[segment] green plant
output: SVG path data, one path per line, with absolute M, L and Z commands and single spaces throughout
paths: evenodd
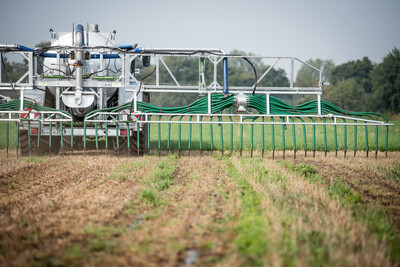
M 246 265 L 262 265 L 262 260 L 261 256 L 265 254 L 268 247 L 268 243 L 266 238 L 268 231 L 267 223 L 265 217 L 262 213 L 262 209 L 260 206 L 261 198 L 253 189 L 246 179 L 242 176 L 229 159 L 226 159 L 226 163 L 228 174 L 235 182 L 241 190 L 241 211 L 237 229 L 238 234 L 235 241 L 238 251 L 246 260 Z
M 159 206 L 163 204 L 163 202 L 160 195 L 158 193 L 151 189 L 146 189 L 142 191 L 139 194 L 140 199 L 149 204 L 156 207 L 157 206 Z
M 31 163 L 42 163 L 44 161 L 43 158 L 34 156 L 30 156 L 29 158 L 25 159 L 26 162 Z

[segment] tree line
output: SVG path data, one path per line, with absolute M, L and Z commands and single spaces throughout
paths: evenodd
M 400 52 L 396 47 L 386 55 L 381 63 L 374 63 L 367 57 L 357 60 L 348 62 L 335 66 L 332 60 L 323 60 L 319 59 L 313 60 L 308 60 L 307 62 L 319 68 L 324 67 L 324 73 L 325 81 L 329 81 L 330 85 L 324 87 L 323 99 L 327 100 L 344 109 L 356 111 L 371 111 L 396 113 L 400 113 Z M 296 82 L 296 86 L 315 86 L 316 75 L 305 66 L 298 71 Z

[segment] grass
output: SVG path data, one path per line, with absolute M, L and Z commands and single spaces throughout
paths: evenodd
M 159 194 L 153 189 L 145 189 L 139 193 L 139 198 L 146 203 L 149 204 L 154 207 L 160 206 L 165 203 L 164 202 Z
M 336 199 L 341 202 L 343 206 L 351 209 L 353 213 L 353 217 L 367 226 L 370 231 L 377 234 L 378 238 L 387 242 L 387 243 L 391 249 L 390 256 L 393 263 L 400 264 L 400 234 L 396 232 L 395 227 L 383 209 L 378 205 L 368 205 L 364 204 L 361 196 L 354 190 L 348 186 L 337 176 L 333 182 L 329 181 L 327 188 L 328 191 L 331 198 Z M 317 175 L 315 171 L 311 173 L 307 171 L 303 171 L 310 169 L 315 170 L 314 165 L 304 164 L 295 165 L 286 161 L 282 164 L 287 168 L 304 176 L 308 180 L 321 186 L 326 186 L 328 181 L 325 181 L 323 177 Z
M 161 195 L 161 191 L 164 191 L 170 188 L 173 183 L 174 175 L 175 170 L 179 161 L 177 155 L 172 154 L 159 162 L 156 166 L 146 182 L 147 185 L 145 189 L 141 190 L 138 195 L 140 202 L 145 203 L 153 207 L 158 207 L 166 204 L 166 202 Z M 126 212 L 132 212 L 132 208 L 129 204 L 125 204 Z M 143 162 L 142 160 L 138 162 Z
M 142 160 L 140 161 L 130 162 L 119 165 L 118 167 L 114 169 L 108 177 L 108 179 L 113 180 L 119 180 L 123 181 L 127 180 L 132 177 L 132 173 L 139 167 L 147 163 L 147 161 Z
M 41 163 L 45 160 L 44 159 L 43 157 L 30 156 L 29 158 L 25 159 L 26 162 L 31 163 Z
M 152 185 L 151 186 L 159 191 L 162 191 L 168 189 L 173 182 L 174 174 L 174 172 L 178 163 L 178 156 L 174 154 L 172 154 L 164 160 L 159 162 L 156 167 L 151 176 L 150 177 L 149 181 Z
M 241 191 L 241 208 L 239 220 L 236 230 L 237 232 L 237 236 L 235 242 L 238 251 L 245 259 L 244 265 L 251 266 L 261 266 L 263 262 L 261 256 L 265 254 L 268 248 L 268 242 L 266 238 L 268 231 L 268 226 L 260 205 L 261 197 L 252 189 L 251 185 L 247 182 L 246 178 L 242 176 L 232 163 L 227 158 L 226 162 L 228 175 L 234 180 Z
M 9 144 L 8 142 L 9 149 L 14 149 L 16 148 L 17 140 L 17 128 L 15 123 L 14 122 L 10 122 L 8 123 L 9 127 Z M 0 122 L 0 149 L 2 149 L 6 148 L 6 142 L 7 144 L 6 137 L 7 122 L 1 121 Z
M 86 241 L 87 245 L 86 247 L 91 251 L 101 251 L 106 250 L 115 246 L 114 238 L 124 232 L 124 229 L 119 227 L 103 225 L 95 226 L 91 225 L 93 224 L 88 224 L 84 232 L 86 236 Z
M 264 213 L 272 231 L 268 231 L 270 245 L 263 258 L 264 263 L 271 258 L 279 258 L 283 261 L 279 264 L 286 266 L 307 265 L 312 266 L 341 265 L 349 265 L 357 258 L 357 264 L 377 262 L 378 257 L 385 257 L 383 246 L 388 245 L 392 263 L 398 263 L 398 238 L 394 232 L 393 225 L 388 224 L 387 218 L 383 213 L 379 213 L 375 207 L 368 207 L 363 204 L 361 196 L 355 191 L 344 184 L 338 179 L 333 182 L 326 181 L 316 173 L 316 167 L 311 164 L 300 163 L 296 165 L 286 161 L 281 161 L 276 164 L 272 161 L 259 158 L 251 158 L 243 157 L 235 161 L 235 166 L 240 169 L 240 173 L 248 173 L 246 177 L 256 191 L 260 195 Z M 379 249 L 381 255 L 374 254 L 374 259 L 368 257 L 370 248 L 376 253 Z M 370 211 L 377 212 L 371 215 Z
M 231 129 L 229 125 L 221 125 L 213 124 L 211 133 L 210 125 L 203 125 L 202 130 L 202 150 L 220 150 L 222 147 L 227 150 L 231 149 L 231 145 L 234 152 L 240 150 L 240 125 L 233 125 L 233 143 L 231 144 Z M 293 138 L 293 126 L 283 127 L 277 124 L 274 128 L 274 134 L 275 140 L 273 146 L 272 139 L 272 126 L 264 126 L 264 150 L 272 150 L 274 146 L 276 150 L 282 150 L 284 140 L 286 150 L 293 150 L 296 142 L 296 150 L 304 150 L 305 148 L 303 129 L 301 125 L 295 126 L 295 141 Z M 172 123 L 169 148 L 176 151 L 180 146 L 183 151 L 189 149 L 189 134 L 190 126 L 187 124 L 182 124 L 181 129 L 181 141 L 179 145 L 179 126 Z M 365 126 L 361 124 L 357 128 L 357 137 L 354 141 L 354 126 L 347 126 L 346 145 L 347 150 L 354 150 L 356 144 L 356 149 L 364 151 L 367 149 L 366 142 Z M 388 151 L 400 151 L 400 120 L 390 121 L 395 125 L 389 128 L 389 140 Z M 258 150 L 262 149 L 262 125 L 255 125 L 253 129 L 253 149 Z M 318 151 L 325 151 L 324 133 L 323 126 L 316 125 L 316 136 L 315 149 Z M 192 127 L 191 150 L 200 150 L 200 126 L 195 123 Z M 326 148 L 328 152 L 336 150 L 333 126 L 326 126 L 327 138 Z M 251 125 L 243 125 L 243 150 L 251 150 Z M 150 149 L 158 149 L 158 125 L 153 123 L 150 127 Z M 168 150 L 168 124 L 160 124 L 161 146 L 161 150 Z M 375 126 L 367 126 L 368 138 L 368 151 L 375 151 Z M 338 150 L 344 150 L 345 146 L 344 126 L 337 126 L 337 146 Z M 313 150 L 313 133 L 312 126 L 306 126 L 306 144 L 308 152 Z M 16 127 L 14 123 L 10 123 L 9 145 L 9 149 L 15 149 L 16 145 Z M 380 127 L 378 131 L 378 151 L 385 151 L 385 128 Z M 0 122 L 0 149 L 6 147 L 6 141 L 5 122 Z M 221 141 L 221 129 L 223 129 L 223 135 Z M 174 118 L 173 121 L 178 120 L 178 118 Z M 285 140 L 283 139 L 283 134 L 284 132 Z
M 231 149 L 231 129 L 229 125 L 224 125 L 220 126 L 215 124 L 212 127 L 212 141 L 210 125 L 203 125 L 202 130 L 202 150 L 220 150 L 222 146 L 225 149 Z M 354 137 L 354 126 L 347 126 L 347 150 L 353 150 L 356 142 L 358 150 L 366 150 L 365 133 L 365 126 L 357 126 L 357 138 L 355 142 Z M 389 128 L 389 151 L 400 151 L 400 121 L 391 121 L 395 125 Z M 255 125 L 253 129 L 253 149 L 262 150 L 262 125 Z M 177 150 L 179 146 L 179 126 L 175 124 L 171 124 L 170 145 L 170 149 Z M 316 151 L 325 151 L 324 133 L 323 126 L 316 125 Z M 294 146 L 293 133 L 293 126 L 284 127 L 285 150 L 293 150 Z M 191 150 L 200 150 L 200 126 L 195 124 L 192 127 L 192 131 Z M 181 149 L 185 150 L 189 148 L 189 131 L 190 129 L 188 124 L 182 124 L 181 129 Z M 251 150 L 251 125 L 243 125 L 243 150 Z M 264 150 L 273 150 L 272 135 L 272 126 L 264 126 Z M 295 141 L 297 150 L 304 150 L 305 146 L 302 125 L 295 126 L 296 139 Z M 327 151 L 335 151 L 334 126 L 326 126 L 327 138 Z M 274 125 L 275 147 L 276 150 L 283 150 L 282 126 Z M 150 145 L 152 149 L 158 149 L 158 124 L 152 124 L 150 131 Z M 240 150 L 240 125 L 233 125 L 233 138 L 232 149 L 236 151 Z M 161 124 L 161 149 L 168 149 L 168 124 Z M 371 126 L 367 127 L 368 135 L 368 147 L 369 151 L 375 151 L 375 127 Z M 312 126 L 306 126 L 306 143 L 308 152 L 313 150 L 313 133 Z M 338 150 L 344 150 L 344 126 L 337 126 L 337 142 Z M 378 131 L 378 151 L 385 151 L 385 130 L 381 127 Z M 223 130 L 223 138 L 221 143 L 221 126 Z

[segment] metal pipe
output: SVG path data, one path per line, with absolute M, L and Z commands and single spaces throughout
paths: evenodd
M 84 29 L 82 25 L 78 24 L 76 27 L 76 34 L 75 32 L 76 41 L 75 48 L 76 46 L 75 57 L 75 64 L 76 70 L 75 68 L 76 77 L 75 98 L 75 103 L 79 105 L 80 105 L 82 101 L 83 79 L 83 67 L 84 63 L 83 50 L 84 38 L 83 33 L 84 35 Z
M 224 96 L 228 96 L 229 92 L 228 83 L 228 60 L 225 56 L 225 58 L 223 58 L 223 92 Z

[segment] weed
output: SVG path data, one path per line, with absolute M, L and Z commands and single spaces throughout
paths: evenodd
M 289 230 L 288 228 L 285 228 L 282 234 L 282 239 L 281 237 L 279 249 L 281 252 L 281 256 L 283 260 L 284 266 L 295 266 L 296 264 L 296 258 L 298 253 L 298 249 L 297 244 L 296 244 L 292 234 Z M 285 224 L 284 220 L 280 223 L 285 226 Z
M 23 216 L 21 223 L 21 225 L 25 228 L 29 227 L 29 222 L 26 218 L 26 217 Z
M 348 186 L 338 177 L 336 177 L 327 188 L 331 198 L 338 199 L 345 206 L 350 208 L 353 212 L 353 217 L 367 225 L 369 230 L 377 234 L 379 240 L 386 240 L 386 241 L 391 249 L 391 253 L 390 257 L 392 262 L 400 262 L 400 248 L 399 235 L 395 233 L 394 226 L 382 209 L 375 205 L 368 206 L 363 204 L 362 197 L 354 190 Z M 315 168 L 311 168 L 307 166 L 298 167 L 304 164 L 296 166 L 290 163 L 285 163 L 285 166 L 294 171 L 302 173 L 307 177 L 309 181 L 314 182 L 322 181 L 323 177 L 316 175 Z M 319 245 L 318 248 L 310 247 L 311 251 L 316 258 L 316 262 L 320 262 L 329 257 L 327 248 L 322 248 Z M 309 238 L 313 238 L 313 244 L 318 243 L 317 241 L 318 235 L 313 232 Z
M 146 220 L 158 218 L 161 214 L 161 210 L 156 211 L 151 213 L 145 213 L 144 215 L 144 219 L 146 219 Z
M 207 249 L 212 249 L 214 247 L 214 243 L 212 242 L 205 242 L 202 246 Z
M 400 263 L 400 236 L 396 230 L 394 225 L 392 221 L 388 218 L 383 209 L 376 206 L 370 206 L 362 207 L 358 206 L 353 206 L 353 214 L 355 218 L 365 223 L 370 230 L 378 235 L 379 240 L 386 240 L 387 244 L 390 246 L 391 250 L 390 258 L 393 263 Z
M 357 204 L 362 202 L 362 199 L 360 195 L 342 182 L 341 182 L 339 178 L 336 178 L 334 181 L 328 188 L 330 196 L 334 198 L 338 198 L 343 204 L 348 205 L 352 205 Z
M 85 233 L 96 237 L 101 239 L 110 237 L 116 235 L 120 234 L 122 230 L 120 227 L 106 226 L 108 225 L 93 226 L 90 222 L 86 228 Z
M 142 191 L 139 194 L 140 199 L 149 204 L 155 207 L 163 204 L 163 202 L 160 195 L 158 193 L 151 189 L 146 189 Z
M 171 254 L 176 253 L 184 250 L 185 248 L 185 246 L 177 241 L 169 241 L 167 244 L 167 249 L 170 255 L 173 255 Z
M 63 252 L 63 258 L 65 262 L 70 264 L 75 263 L 75 262 L 84 258 L 84 254 L 79 246 L 74 246 L 68 249 Z
M 150 179 L 153 183 L 153 187 L 154 187 L 159 191 L 163 191 L 168 189 L 173 182 L 174 174 L 174 172 L 176 168 L 179 161 L 178 162 L 178 157 L 175 155 L 171 155 L 165 160 L 159 162 L 156 167 L 152 174 Z
M 261 201 L 260 197 L 253 189 L 247 181 L 238 171 L 231 162 L 227 158 L 226 162 L 228 174 L 237 184 L 241 191 L 241 210 L 240 219 L 237 228 L 238 234 L 235 240 L 235 243 L 240 254 L 246 258 L 246 265 L 261 265 L 262 261 L 261 256 L 265 254 L 267 250 L 268 244 L 266 237 L 268 232 L 267 222 L 261 211 L 260 202 Z
M 387 177 L 392 181 L 396 182 L 400 182 L 400 165 L 398 165 L 397 168 L 388 170 L 387 173 Z
M 32 242 L 36 242 L 41 239 L 41 235 L 40 231 L 36 230 L 35 231 L 27 236 L 27 239 Z
M 131 162 L 119 165 L 116 169 L 115 167 L 115 171 L 118 172 L 126 173 L 133 172 L 139 167 L 145 164 L 145 161 L 143 160 L 137 160 L 139 161 Z
M 267 248 L 267 241 L 265 237 L 267 233 L 266 222 L 265 218 L 259 214 L 248 214 L 246 213 L 241 215 L 239 223 L 237 227 L 238 235 L 235 241 L 236 244 L 240 253 L 248 258 L 252 262 L 257 263 L 261 263 L 259 257 L 265 253 Z
M 310 177 L 316 174 L 316 170 L 314 165 L 301 163 L 302 164 L 296 165 L 295 165 L 287 161 L 284 161 L 283 164 L 286 168 L 290 169 L 306 177 Z
M 88 240 L 88 249 L 91 251 L 102 251 L 110 248 L 114 246 L 116 244 L 112 241 L 104 240 L 97 238 L 93 238 L 95 239 Z
M 123 204 L 123 210 L 124 214 L 128 216 L 128 215 L 135 214 L 136 212 L 131 201 L 128 202 Z
M 115 245 L 113 238 L 119 236 L 123 231 L 123 227 L 117 226 L 110 226 L 104 225 L 96 226 L 92 226 L 92 224 L 88 224 L 84 233 L 88 235 L 86 242 L 87 248 L 91 251 L 102 251 L 111 248 Z
M 202 260 L 202 262 L 214 265 L 218 263 L 220 260 L 220 258 L 216 255 L 212 255 L 210 256 L 209 256 Z
M 124 181 L 128 180 L 128 179 L 137 168 L 147 163 L 146 162 L 145 160 L 139 160 L 141 161 L 136 161 L 132 163 L 133 162 L 125 163 L 120 165 L 116 168 L 113 171 L 108 177 L 108 179 L 113 180 L 119 180 Z
M 109 178 L 107 179 L 114 180 L 120 180 L 124 181 L 127 180 L 129 175 L 124 173 L 113 173 L 107 177 Z
M 276 171 L 271 172 L 270 178 L 272 182 L 280 182 L 284 180 L 284 178 L 280 172 L 275 170 Z
M 214 158 L 218 161 L 220 161 L 224 159 L 224 155 L 220 154 L 216 154 L 218 155 L 214 155 L 213 158 Z
M 306 233 L 306 241 L 308 245 L 310 252 L 311 256 L 310 260 L 312 266 L 324 266 L 324 262 L 329 262 L 329 251 L 328 244 L 324 241 L 325 237 L 323 233 L 315 230 L 313 230 Z
M 26 162 L 31 163 L 42 163 L 44 161 L 43 158 L 39 157 L 31 156 L 29 158 L 25 159 Z

